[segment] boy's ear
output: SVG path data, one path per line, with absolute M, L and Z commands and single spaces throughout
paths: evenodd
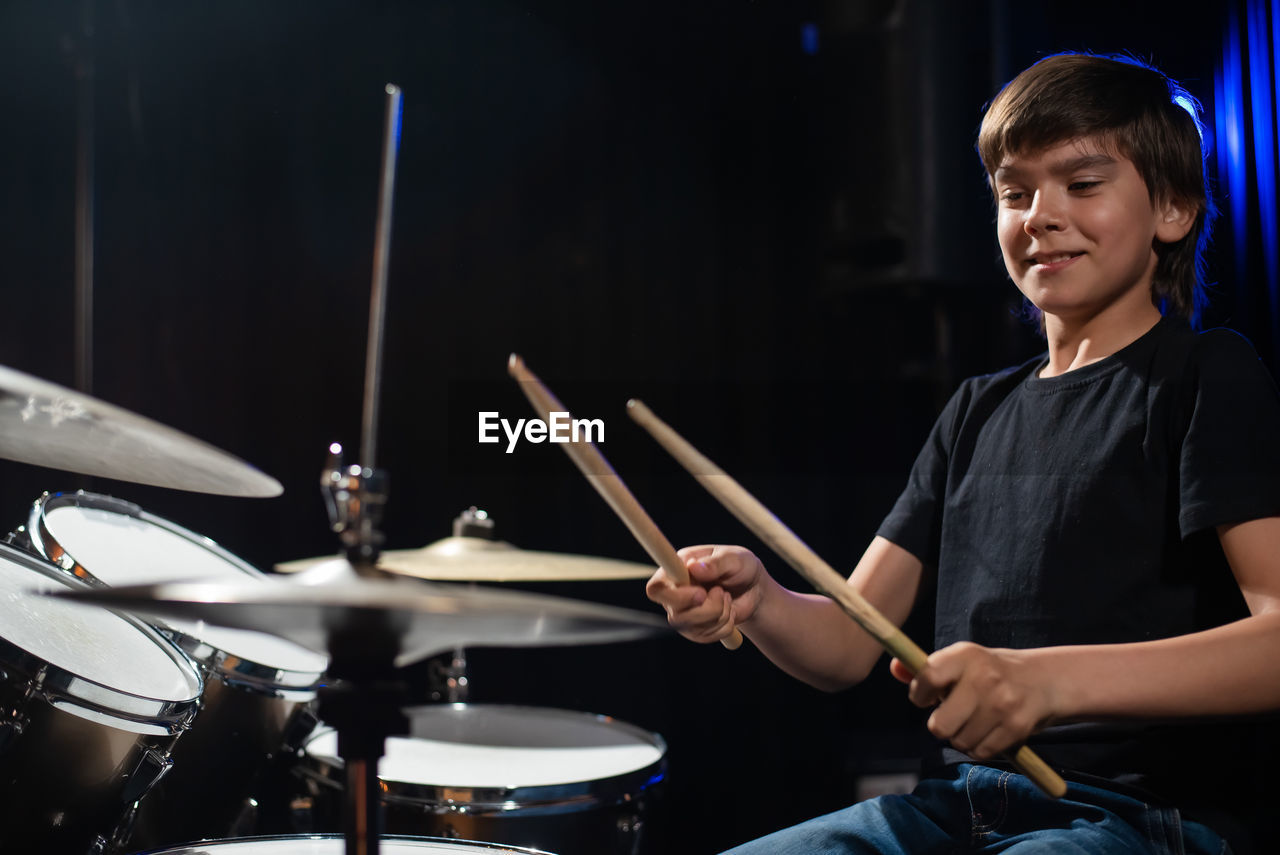
M 1163 243 L 1173 243 L 1183 238 L 1190 230 L 1195 220 L 1198 210 L 1195 206 L 1179 201 L 1167 201 L 1160 208 L 1155 238 Z

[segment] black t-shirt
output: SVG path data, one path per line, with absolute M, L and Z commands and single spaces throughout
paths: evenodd
M 936 648 L 964 640 L 995 647 L 1027 648 L 1054 645 L 1142 641 L 1184 634 L 1227 623 L 1248 613 L 1217 539 L 1215 526 L 1280 514 L 1280 396 L 1247 340 L 1225 329 L 1194 334 L 1184 322 L 1165 318 L 1138 340 L 1111 356 L 1055 378 L 1038 378 L 1044 357 L 1011 370 L 965 381 L 942 412 L 913 468 L 906 488 L 878 532 L 937 570 Z M 1070 725 L 1047 729 L 1030 742 L 1052 766 L 1150 791 L 1180 806 L 1208 810 L 1223 794 L 1223 772 L 1252 775 L 1251 723 L 1184 721 Z M 944 762 L 961 756 L 948 749 Z

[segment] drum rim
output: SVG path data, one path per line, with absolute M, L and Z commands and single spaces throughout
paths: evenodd
M 112 612 L 120 619 L 139 631 L 158 646 L 180 670 L 190 677 L 195 694 L 191 698 L 175 699 L 153 698 L 118 689 L 48 661 L 0 635 L 0 664 L 24 679 L 34 695 L 39 696 L 54 706 L 69 705 L 124 723 L 151 725 L 175 733 L 184 730 L 197 713 L 205 684 L 198 666 L 178 647 L 153 627 L 132 615 Z M 40 573 L 51 582 L 73 588 L 87 586 L 62 572 L 59 568 L 28 552 L 0 542 L 0 560 L 12 559 L 28 569 Z
M 450 710 L 456 712 L 491 709 L 518 714 L 538 714 L 608 725 L 629 733 L 658 749 L 658 759 L 638 768 L 607 777 L 552 784 L 506 786 L 463 786 L 382 780 L 383 799 L 387 804 L 428 805 L 438 812 L 465 810 L 474 816 L 490 813 L 535 815 L 541 813 L 571 812 L 598 806 L 613 805 L 639 796 L 665 779 L 667 764 L 667 745 L 662 735 L 607 715 L 559 708 L 514 704 L 448 703 L 409 708 L 405 711 L 412 723 L 415 710 Z M 341 789 L 343 764 L 341 758 L 322 758 L 309 754 L 307 749 L 313 740 L 334 729 L 321 722 L 298 750 L 300 773 L 322 785 L 335 789 Z
M 209 538 L 145 510 L 136 504 L 107 495 L 80 490 L 73 492 L 45 493 L 33 503 L 28 516 L 27 535 L 33 552 L 59 570 L 92 587 L 108 588 L 112 587 L 82 564 L 71 549 L 57 539 L 48 524 L 48 513 L 63 507 L 84 508 L 134 518 L 197 545 L 254 579 L 269 582 L 271 577 Z M 151 618 L 146 622 L 158 629 L 200 667 L 206 679 L 217 678 L 238 688 L 295 701 L 307 701 L 314 697 L 325 670 L 293 670 L 255 661 L 219 648 L 213 643 L 169 625 L 159 618 Z M 309 651 L 323 658 L 325 654 Z
M 328 840 L 345 840 L 344 835 L 339 833 L 307 833 L 290 835 L 262 835 L 198 841 L 137 853 L 137 855 L 185 855 L 205 855 L 201 852 L 192 852 L 193 847 L 207 847 L 225 844 L 258 843 L 269 843 L 283 841 Z M 514 845 L 462 839 L 407 835 L 383 834 L 378 837 L 381 842 L 401 842 L 416 843 L 421 842 L 451 845 L 462 845 L 471 849 L 516 855 L 555 855 L 544 850 Z
M 168 531 L 209 551 L 247 575 L 262 580 L 269 578 L 265 573 L 211 539 L 171 521 L 148 512 L 134 503 L 105 494 L 78 490 L 74 492 L 46 492 L 33 502 L 28 518 L 27 529 L 35 551 L 56 566 L 96 587 L 112 587 L 89 569 L 83 566 L 70 550 L 55 537 L 47 522 L 47 513 L 62 507 L 86 508 L 134 518 Z M 57 560 L 49 557 L 49 551 L 56 551 L 62 554 Z

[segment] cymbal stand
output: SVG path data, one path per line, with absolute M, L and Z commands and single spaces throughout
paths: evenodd
M 454 647 L 451 653 L 444 654 L 432 661 L 430 670 L 431 684 L 430 700 L 451 703 L 464 703 L 469 700 L 470 682 L 465 647 L 460 645 Z M 491 541 L 496 539 L 494 522 L 484 510 L 471 506 L 452 521 L 452 536 L 457 537 L 471 537 L 487 539 Z M 471 587 L 476 587 L 473 581 Z
M 333 618 L 327 629 L 330 658 L 329 679 L 319 693 L 319 717 L 337 730 L 339 754 L 344 763 L 346 782 L 343 826 L 347 855 L 377 855 L 382 827 L 378 765 L 388 737 L 408 733 L 408 721 L 402 710 L 409 704 L 407 688 L 395 665 L 408 622 L 382 611 L 348 609 Z M 333 530 L 338 533 L 346 556 L 358 577 L 375 578 L 385 575 L 375 567 L 383 538 L 378 529 L 387 496 L 387 474 L 374 466 L 385 310 L 385 291 L 390 241 L 392 201 L 401 116 L 401 93 L 398 87 L 387 84 L 386 119 L 375 246 L 363 408 L 361 464 L 343 466 L 341 447 L 334 443 L 321 482 Z
M 339 535 L 343 553 L 359 576 L 367 578 L 386 578 L 388 574 L 375 567 L 384 538 L 378 527 L 387 498 L 388 477 L 386 471 L 356 464 L 346 466 L 343 462 L 343 451 L 338 443 L 330 445 L 328 461 L 322 473 L 320 486 L 329 516 L 332 530 Z
M 93 393 L 93 307 L 95 212 L 95 174 L 94 141 L 96 44 L 95 40 L 94 3 L 90 0 L 82 0 L 80 14 L 80 26 L 73 39 L 73 59 L 77 86 L 75 224 L 75 385 L 77 390 L 87 394 Z
M 345 778 L 343 821 L 346 855 L 377 855 L 382 828 L 378 765 L 388 737 L 408 733 L 408 720 L 403 711 L 410 703 L 405 682 L 393 664 L 405 629 L 382 612 L 347 610 L 329 628 L 331 661 L 326 684 L 319 691 L 318 716 L 337 731 L 339 755 L 344 762 Z

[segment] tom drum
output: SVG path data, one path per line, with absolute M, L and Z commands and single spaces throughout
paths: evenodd
M 544 848 L 565 855 L 597 855 L 641 852 L 650 799 L 665 773 L 665 742 L 657 735 L 608 717 L 564 710 L 517 706 L 450 704 L 415 708 L 410 712 L 411 736 L 389 738 L 379 769 L 388 832 L 495 841 L 507 844 Z M 339 822 L 343 773 L 334 730 L 322 726 L 305 742 L 298 767 L 318 830 L 334 830 Z
M 143 622 L 105 610 L 59 601 L 34 592 L 82 587 L 45 562 L 8 545 L 0 544 L 0 852 L 113 852 L 128 834 L 137 806 L 170 769 L 172 752 L 197 712 L 203 682 L 194 664 L 171 642 Z
M 205 687 L 197 720 L 173 756 L 173 769 L 139 811 L 130 845 L 139 848 L 173 844 L 204 837 L 219 838 L 261 830 L 262 818 L 257 815 L 260 793 L 279 792 L 283 746 L 299 742 L 288 733 L 298 720 L 304 721 L 302 736 L 314 723 L 305 707 L 313 698 L 329 659 L 324 655 L 269 634 L 170 620 L 156 626 L 201 666 Z M 267 579 L 263 573 L 207 538 L 147 512 L 132 503 L 99 494 L 78 492 L 43 496 L 35 502 L 18 540 L 86 584 L 116 586 L 178 580 L 244 583 Z

